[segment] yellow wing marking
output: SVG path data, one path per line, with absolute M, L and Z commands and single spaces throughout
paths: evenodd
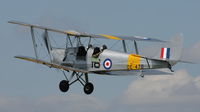
M 141 69 L 140 64 L 140 56 L 135 54 L 130 54 L 128 57 L 128 70 L 136 70 Z
M 98 35 L 108 38 L 109 39 L 119 40 L 123 40 L 121 38 L 109 35 L 101 34 Z

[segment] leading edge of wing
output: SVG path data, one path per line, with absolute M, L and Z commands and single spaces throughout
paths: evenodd
M 100 34 L 96 35 L 92 34 L 86 34 L 89 35 L 94 38 L 103 38 L 107 39 L 122 40 L 131 40 L 142 41 L 157 42 L 168 42 L 163 40 L 152 38 L 140 36 L 116 36 L 104 34 Z
M 73 36 L 82 37 L 100 38 L 107 39 L 122 40 L 131 40 L 142 41 L 157 42 L 166 42 L 166 41 L 158 39 L 146 37 L 140 36 L 118 36 L 103 34 L 91 34 L 84 32 L 80 32 L 73 30 L 69 30 L 65 31 L 51 28 L 38 25 L 35 25 L 23 22 L 15 21 L 8 21 L 8 23 L 22 25 L 22 26 L 26 26 L 36 28 L 50 31 L 60 33 L 69 35 Z
M 35 25 L 23 22 L 17 21 L 15 21 L 11 20 L 13 21 L 8 21 L 8 23 L 15 24 L 23 26 L 26 26 L 36 28 L 50 31 L 59 33 L 71 35 L 72 36 L 86 36 L 86 34 L 84 35 L 84 33 L 79 32 L 72 30 L 64 31 L 56 29 L 51 28 L 38 25 Z
M 47 66 L 51 68 L 55 68 L 68 71 L 68 70 L 73 71 L 85 73 L 88 73 L 88 71 L 79 69 L 71 68 L 72 67 L 67 67 L 52 63 L 47 62 L 43 60 L 32 58 L 34 57 L 20 56 L 15 56 L 15 58 L 16 58 L 28 61 L 33 62 L 38 64 L 42 64 Z

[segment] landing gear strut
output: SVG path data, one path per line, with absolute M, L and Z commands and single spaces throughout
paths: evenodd
M 69 89 L 70 85 L 71 85 L 76 82 L 78 82 L 76 81 L 80 82 L 81 85 L 83 85 L 83 89 L 85 93 L 86 94 L 88 95 L 92 93 L 94 89 L 94 88 L 93 84 L 89 82 L 88 75 L 87 73 L 82 73 L 73 71 L 71 75 L 70 79 L 68 79 L 64 71 L 63 72 L 64 77 L 65 75 L 66 80 L 62 80 L 59 85 L 59 87 L 60 91 L 65 92 L 67 92 Z M 85 76 L 85 80 L 81 77 L 84 75 Z M 73 81 L 71 80 L 74 79 Z
M 172 67 L 170 63 L 168 63 L 168 67 L 171 72 L 174 72 L 174 70 L 172 70 Z

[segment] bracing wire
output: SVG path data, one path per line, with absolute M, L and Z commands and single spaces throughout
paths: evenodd
M 116 42 L 111 45 L 110 49 L 112 49 L 115 45 L 116 47 L 116 43 L 117 45 L 120 41 L 121 40 L 117 40 Z

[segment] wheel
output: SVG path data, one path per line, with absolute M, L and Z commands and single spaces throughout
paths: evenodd
M 69 82 L 66 80 L 62 80 L 59 85 L 59 87 L 60 91 L 65 92 L 67 92 L 69 88 Z
M 84 87 L 84 90 L 85 94 L 91 94 L 93 92 L 94 88 L 93 84 L 91 83 L 86 83 Z

